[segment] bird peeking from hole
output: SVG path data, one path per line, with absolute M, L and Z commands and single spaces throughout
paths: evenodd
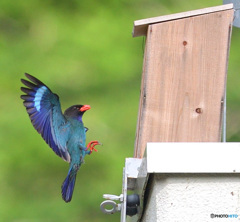
M 62 185 L 62 197 L 65 202 L 70 202 L 72 198 L 77 172 L 84 161 L 85 155 L 90 154 L 94 151 L 97 151 L 94 146 L 102 144 L 98 141 L 91 141 L 86 147 L 86 133 L 88 128 L 84 127 L 82 119 L 84 113 L 91 108 L 89 105 L 74 105 L 68 108 L 63 115 L 58 95 L 53 93 L 45 84 L 36 78 L 29 74 L 25 73 L 25 75 L 30 81 L 23 79 L 20 81 L 27 87 L 21 87 L 21 90 L 27 95 L 21 95 L 21 97 L 24 101 L 23 103 L 34 127 L 53 151 L 65 161 L 69 163 L 69 171 Z

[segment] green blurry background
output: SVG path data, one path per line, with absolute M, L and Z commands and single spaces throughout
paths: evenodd
M 143 55 L 143 37 L 132 38 L 131 34 L 134 20 L 202 8 L 211 6 L 222 5 L 221 1 L 214 0 L 210 1 L 205 0 L 199 1 L 175 0 L 101 0 L 54 0 L 44 1 L 40 0 L 18 1 L 0 0 L 0 63 L 1 79 L 0 95 L 1 100 L 0 109 L 0 221 L 30 222 L 67 221 L 97 222 L 108 221 L 119 221 L 120 214 L 112 215 L 104 215 L 99 208 L 104 193 L 121 194 L 122 170 L 125 158 L 133 156 Z M 79 171 L 72 201 L 67 204 L 61 199 L 61 185 L 68 172 L 68 165 L 55 155 L 33 128 L 20 98 L 20 80 L 25 71 L 39 78 L 60 96 L 63 110 L 75 103 L 90 104 L 93 108 L 84 115 L 84 124 L 91 129 L 87 132 L 87 141 L 98 139 L 105 145 L 99 148 L 99 152 L 86 157 L 85 163 Z M 227 128 L 229 141 L 240 141 L 240 126 L 240 88 L 239 84 L 240 54 L 240 29 L 234 28 L 233 31 L 228 74 L 228 123 Z

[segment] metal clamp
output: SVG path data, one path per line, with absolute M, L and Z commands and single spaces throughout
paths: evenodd
M 105 200 L 107 201 L 103 201 L 100 206 L 101 211 L 106 214 L 112 214 L 121 210 L 121 204 L 115 204 L 117 203 L 111 200 Z M 109 205 L 113 207 L 111 209 L 107 209 L 106 206 L 110 206 Z
M 240 1 L 238 0 L 223 0 L 223 4 L 226 4 L 233 3 L 234 13 L 234 17 L 233 26 L 240 28 L 240 9 L 239 11 L 240 7 Z
M 104 194 L 103 197 L 103 198 L 108 200 L 104 201 L 100 204 L 100 208 L 103 213 L 108 214 L 112 214 L 116 212 L 120 212 L 121 210 L 121 203 L 118 204 L 114 201 L 112 200 L 120 200 L 118 201 L 123 202 L 123 194 L 120 195 L 120 196 L 108 194 Z M 106 206 L 110 206 L 112 207 L 111 209 L 107 209 Z
M 123 169 L 122 193 L 121 195 L 104 194 L 102 198 L 107 199 L 101 203 L 100 206 L 101 211 L 106 214 L 113 214 L 117 212 L 121 212 L 121 222 L 126 222 L 126 216 L 131 216 L 136 215 L 139 211 L 139 205 L 140 203 L 139 196 L 135 194 L 133 195 L 127 195 L 127 191 L 130 190 L 134 190 L 135 185 L 135 181 L 138 175 L 139 169 L 141 165 L 142 161 L 141 159 L 133 158 L 126 158 L 125 162 L 125 166 Z M 114 202 L 119 200 L 119 203 Z

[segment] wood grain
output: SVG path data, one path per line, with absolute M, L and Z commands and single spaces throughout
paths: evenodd
M 135 157 L 142 158 L 147 142 L 218 142 L 221 138 L 221 118 L 222 104 L 226 82 L 226 78 L 228 55 L 233 17 L 233 9 L 201 15 L 156 24 L 148 26 L 148 32 L 146 41 L 142 80 L 138 119 L 135 147 Z

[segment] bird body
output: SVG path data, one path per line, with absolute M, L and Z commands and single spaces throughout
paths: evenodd
M 27 94 L 20 97 L 25 101 L 23 103 L 28 113 L 34 127 L 41 135 L 47 144 L 52 148 L 54 152 L 64 160 L 69 163 L 69 169 L 68 174 L 62 185 L 62 196 L 65 202 L 71 201 L 76 179 L 77 172 L 84 160 L 85 155 L 91 154 L 93 150 L 97 151 L 93 146 L 101 144 L 97 141 L 91 141 L 86 147 L 86 132 L 88 129 L 84 127 L 82 117 L 85 112 L 90 109 L 90 105 L 76 105 L 69 107 L 62 115 L 61 107 L 58 95 L 54 94 L 46 85 L 36 78 L 28 74 L 24 74 L 32 82 L 22 79 L 21 78 L 22 83 L 29 88 L 21 87 L 21 90 Z

